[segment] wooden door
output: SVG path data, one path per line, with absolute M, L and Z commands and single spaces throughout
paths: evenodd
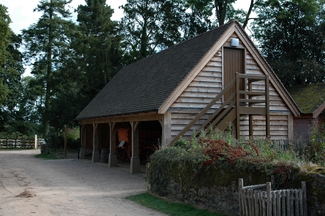
M 245 50 L 243 49 L 229 48 L 224 48 L 224 75 L 223 73 L 224 79 L 224 88 L 226 88 L 231 81 L 236 77 L 236 72 L 244 74 L 245 72 Z M 226 92 L 224 99 L 225 100 L 227 100 L 235 90 L 235 84 L 231 89 L 230 91 Z M 244 80 L 241 80 L 240 87 L 243 91 L 244 85 Z

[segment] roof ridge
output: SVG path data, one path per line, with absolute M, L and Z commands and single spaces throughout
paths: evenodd
M 176 48 L 181 45 L 185 43 L 189 43 L 194 40 L 201 37 L 205 36 L 207 34 L 211 34 L 209 33 L 216 31 L 221 29 L 219 28 L 225 27 L 227 25 L 231 25 L 232 23 L 236 23 L 240 25 L 238 21 L 235 19 L 234 19 L 220 26 L 214 28 L 205 32 L 192 37 L 192 38 L 187 39 L 171 46 L 164 49 L 158 52 L 154 52 L 154 53 L 146 57 L 136 61 L 130 64 L 125 66 L 126 67 L 142 61 L 152 57 L 158 54 L 165 52 L 170 51 L 170 49 L 174 49 L 176 46 Z

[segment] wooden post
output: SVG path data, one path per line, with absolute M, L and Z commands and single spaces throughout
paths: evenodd
M 68 157 L 67 156 L 67 128 L 68 127 L 64 126 L 64 158 Z
M 35 133 L 34 140 L 34 148 L 37 149 L 38 143 L 37 135 Z
M 249 117 L 249 138 L 253 138 L 253 115 L 248 115 Z M 249 82 L 248 90 L 251 91 L 252 91 L 252 82 Z M 249 99 L 253 98 L 249 95 L 248 99 Z M 251 103 L 249 106 L 250 107 L 252 107 Z
M 272 216 L 272 212 L 271 199 L 271 182 L 267 182 L 266 184 L 267 188 L 267 216 Z
M 161 146 L 164 147 L 165 147 L 170 144 L 171 140 L 171 114 L 169 111 L 165 113 L 163 118 L 160 122 L 162 129 L 162 135 Z
M 235 98 L 236 102 L 236 138 L 239 139 L 240 137 L 240 111 L 239 113 L 240 107 L 239 107 L 240 105 L 240 101 L 239 103 L 240 95 L 239 93 L 240 89 L 240 81 L 239 74 L 240 73 L 236 72 L 236 100 Z
M 108 162 L 108 166 L 111 167 L 116 167 L 117 165 L 116 145 L 116 124 L 115 122 L 111 122 L 110 124 L 109 122 L 110 132 L 109 130 L 110 137 L 109 146 L 110 150 Z
M 238 193 L 239 207 L 239 211 L 240 215 L 243 215 L 243 202 L 242 204 L 243 200 L 242 194 L 243 186 L 243 180 L 244 179 L 240 178 L 238 180 L 239 187 L 238 188 Z
M 302 202 L 303 208 L 303 215 L 306 216 L 307 216 L 307 203 L 306 188 L 306 182 L 304 181 L 301 182 L 302 194 L 302 200 L 303 204 Z
M 86 137 L 87 129 L 85 124 L 82 124 L 80 131 L 80 150 L 78 154 L 78 160 L 79 158 L 81 159 L 85 159 L 86 147 Z
M 269 96 L 269 77 L 270 76 L 266 75 L 265 84 L 265 95 L 266 93 L 265 97 L 266 118 L 266 136 L 269 140 L 271 138 L 270 135 L 270 114 L 269 103 L 270 105 Z
M 135 122 L 129 122 L 131 123 L 132 131 L 132 154 L 130 168 L 130 173 L 132 174 L 139 173 L 141 168 L 140 166 L 139 149 L 139 128 L 138 126 L 139 122 L 137 121 Z
M 98 133 L 97 129 L 98 125 L 99 124 L 95 123 L 93 125 L 93 145 L 92 158 L 92 162 L 99 162 L 99 156 L 98 141 Z

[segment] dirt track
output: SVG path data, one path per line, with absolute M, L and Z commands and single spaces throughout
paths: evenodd
M 23 150 L 21 151 L 0 151 L 0 216 L 32 215 L 36 216 L 59 215 L 97 216 L 106 215 L 122 216 L 135 215 L 163 215 L 161 213 L 148 209 L 130 201 L 124 199 L 126 196 L 146 191 L 146 184 L 143 179 L 144 173 L 133 175 L 129 174 L 129 165 L 119 164 L 119 167 L 109 168 L 105 163 L 93 163 L 89 160 L 79 160 L 75 157 L 70 159 L 50 160 L 46 160 L 34 158 L 34 154 L 39 154 L 40 150 Z

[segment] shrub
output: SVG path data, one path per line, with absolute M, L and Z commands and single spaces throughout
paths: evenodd
M 185 141 L 181 139 L 175 143 L 173 147 L 164 148 L 155 152 L 150 158 L 148 176 L 149 182 L 152 186 L 152 190 L 159 195 L 164 195 L 167 186 L 172 179 L 183 178 L 179 175 L 187 175 L 186 178 L 194 179 L 200 173 L 213 167 L 224 170 L 237 170 L 245 173 L 251 171 L 256 172 L 257 170 L 268 175 L 274 175 L 278 184 L 282 184 L 293 175 L 296 170 L 297 164 L 303 164 L 305 161 L 300 158 L 292 150 L 283 150 L 275 146 L 268 140 L 236 140 L 232 135 L 232 129 L 224 133 L 218 130 L 210 128 L 199 133 L 189 141 Z M 177 169 L 180 165 L 185 172 L 179 173 L 175 173 Z

